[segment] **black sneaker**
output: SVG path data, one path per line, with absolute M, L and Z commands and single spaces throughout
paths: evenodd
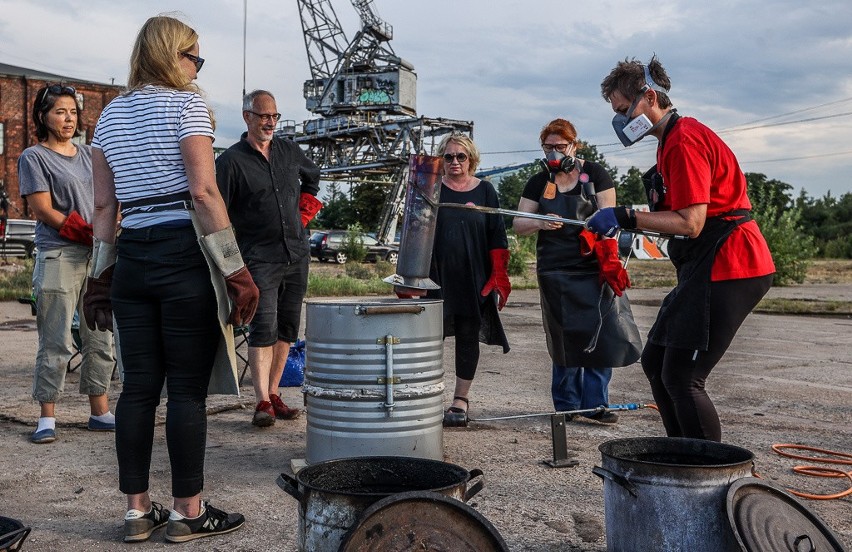
M 187 518 L 175 519 L 176 512 L 169 518 L 165 538 L 169 542 L 179 543 L 205 537 L 228 533 L 236 530 L 242 527 L 245 521 L 244 515 L 237 513 L 229 514 L 213 507 L 206 503 L 202 502 L 202 513 L 196 518 Z
M 155 530 L 167 524 L 169 520 L 170 511 L 157 502 L 152 502 L 152 507 L 151 511 L 145 514 L 138 510 L 131 510 L 126 514 L 124 522 L 124 542 L 139 542 L 146 541 Z

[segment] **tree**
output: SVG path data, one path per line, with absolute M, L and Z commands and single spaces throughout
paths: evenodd
M 328 187 L 328 191 L 323 199 L 324 205 L 316 217 L 316 224 L 320 227 L 329 229 L 342 228 L 346 228 L 355 222 L 350 200 L 347 197 L 340 189 L 338 183 L 332 182 Z
M 365 231 L 373 231 L 377 230 L 380 223 L 383 208 L 388 199 L 389 195 L 390 183 L 386 184 L 378 183 L 372 181 L 359 183 L 353 186 L 351 194 L 351 206 L 353 213 L 353 222 L 358 222 Z
M 807 196 L 803 189 L 796 201 L 796 207 L 801 210 L 803 227 L 815 238 L 815 243 L 821 255 L 825 257 L 838 258 L 852 258 L 852 193 L 847 192 L 838 199 L 832 197 L 830 192 L 820 199 L 815 200 Z
M 784 285 L 803 282 L 806 275 L 809 259 L 813 257 L 814 252 L 813 237 L 804 232 L 801 225 L 802 210 L 792 206 L 792 201 L 788 193 L 793 187 L 778 180 L 767 180 L 765 175 L 758 173 L 746 173 L 748 188 L 748 194 L 752 204 L 752 214 L 767 242 L 776 267 L 775 285 Z
M 498 184 L 498 197 L 499 203 L 502 208 L 516 210 L 524 188 L 528 180 L 534 175 L 542 170 L 541 165 L 537 162 L 527 165 L 510 175 L 503 177 Z M 508 225 L 511 226 L 511 219 L 509 219 Z
M 628 170 L 627 174 L 622 177 L 616 190 L 617 197 L 616 202 L 620 205 L 637 205 L 646 206 L 648 202 L 647 196 L 642 179 L 643 172 L 632 165 Z

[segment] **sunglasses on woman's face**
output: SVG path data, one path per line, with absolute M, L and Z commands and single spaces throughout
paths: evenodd
M 467 154 L 463 153 L 459 153 L 455 154 L 445 153 L 443 156 L 444 161 L 448 163 L 452 163 L 453 161 L 457 159 L 459 163 L 465 162 L 468 158 Z
M 180 54 L 191 61 L 195 64 L 196 72 L 200 72 L 201 69 L 206 59 L 191 54 L 186 52 L 181 52 Z

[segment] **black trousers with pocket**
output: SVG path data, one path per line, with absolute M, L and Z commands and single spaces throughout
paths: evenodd
M 137 230 L 123 229 L 117 243 L 118 256 L 112 284 L 112 302 L 124 372 L 123 388 L 116 407 L 116 448 L 118 460 L 120 491 L 128 495 L 148 491 L 156 411 L 165 381 L 167 394 L 166 424 L 165 429 L 172 476 L 172 496 L 190 498 L 203 490 L 207 424 L 206 397 L 216 351 L 220 337 L 215 296 L 208 268 L 192 227 L 168 228 L 155 226 Z

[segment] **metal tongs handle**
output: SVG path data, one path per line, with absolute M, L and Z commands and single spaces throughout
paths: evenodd
M 563 223 L 572 225 L 585 227 L 585 222 L 580 220 L 563 218 L 556 216 L 539 214 L 507 209 L 464 204 L 448 203 L 438 203 L 436 207 L 448 207 L 452 208 L 473 210 L 486 213 L 497 214 Z M 669 234 L 643 230 L 634 229 L 621 231 L 644 235 L 650 237 L 684 240 L 689 238 L 684 235 Z

